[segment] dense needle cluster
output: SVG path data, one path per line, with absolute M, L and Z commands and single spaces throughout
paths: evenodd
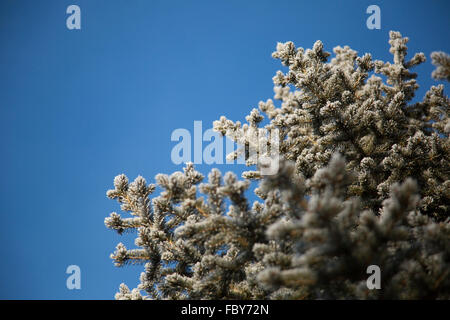
M 139 286 L 131 291 L 122 283 L 115 299 L 438 299 L 450 299 L 450 229 L 449 100 L 442 85 L 432 86 L 420 102 L 411 102 L 418 87 L 412 68 L 426 60 L 421 52 L 406 61 L 407 41 L 399 32 L 391 32 L 389 41 L 393 62 L 374 61 L 369 53 L 361 56 L 347 46 L 334 48 L 334 56 L 331 61 L 320 40 L 310 49 L 296 48 L 292 42 L 279 43 L 273 56 L 289 69 L 286 73 L 279 71 L 274 78 L 275 100 L 281 100 L 279 107 L 270 99 L 259 104 L 259 110 L 253 109 L 243 125 L 222 117 L 214 123 L 214 129 L 245 146 L 258 144 L 234 133 L 260 127 L 266 113 L 269 120 L 264 129 L 279 133 L 279 171 L 276 175 L 263 176 L 259 170 L 245 172 L 241 181 L 232 173 L 222 174 L 215 168 L 209 173 L 208 182 L 190 163 L 180 172 L 169 175 L 157 174 L 156 181 L 163 191 L 150 200 L 155 187 L 140 176 L 130 183 L 125 175 L 118 175 L 107 197 L 120 201 L 122 210 L 132 215 L 127 218 L 113 212 L 105 221 L 106 226 L 121 233 L 128 230 L 137 230 L 136 249 L 128 249 L 120 242 L 112 256 L 117 266 L 142 262 L 145 266 Z M 431 59 L 437 68 L 433 73 L 433 78 L 450 80 L 450 56 L 442 52 L 434 52 Z M 368 265 L 378 265 L 381 271 L 381 289 L 370 290 L 366 285 Z M 259 185 L 254 191 L 260 200 L 250 204 L 244 193 L 250 186 L 249 179 L 260 179 Z

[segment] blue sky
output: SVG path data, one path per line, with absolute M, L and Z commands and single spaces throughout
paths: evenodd
M 118 173 L 125 173 L 133 180 L 139 173 L 152 182 L 157 173 L 171 173 L 183 167 L 171 163 L 170 152 L 175 143 L 170 141 L 171 132 L 179 127 L 193 131 L 194 120 L 201 120 L 205 129 L 223 114 L 233 120 L 242 120 L 257 103 L 273 96 L 272 77 L 282 66 L 270 56 L 278 41 L 292 41 L 298 46 L 309 48 L 320 38 L 329 52 L 335 45 L 349 45 L 360 54 L 371 52 L 376 59 L 389 59 L 388 30 L 397 30 L 410 38 L 409 53 L 423 52 L 427 55 L 436 50 L 450 51 L 448 14 L 450 5 L 449 1 L 266 1 L 147 1 L 125 0 L 103 1 L 63 0 L 45 1 L 3 0 L 0 4 L 0 134 L 1 159 L 0 202 L 1 228 L 0 299 L 112 299 L 121 281 L 135 288 L 142 266 L 115 268 L 109 257 L 119 240 L 132 247 L 133 236 L 120 236 L 105 228 L 103 220 L 112 211 L 119 211 L 119 206 L 104 195 Z M 417 97 L 422 98 L 427 88 L 436 83 L 430 76 L 433 67 L 429 61 L 416 68 L 421 86 Z M 73 3 L 81 7 L 82 30 L 67 30 L 66 25 L 66 8 Z M 67 290 L 65 269 L 72 263 L 81 267 L 81 290 Z M 373 3 L 381 7 L 381 30 L 368 30 L 366 8 Z M 219 169 L 240 172 L 243 167 L 218 165 Z M 206 174 L 212 166 L 202 165 L 198 169 Z

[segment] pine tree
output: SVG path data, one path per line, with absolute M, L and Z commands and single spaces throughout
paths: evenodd
M 292 42 L 279 43 L 273 56 L 289 69 L 286 73 L 278 71 L 274 78 L 274 99 L 280 101 L 278 108 L 272 99 L 259 103 L 259 109 L 253 109 L 243 125 L 222 117 L 214 123 L 214 129 L 247 148 L 259 144 L 248 135 L 237 136 L 235 132 L 259 128 L 264 118 L 260 112 L 267 114 L 267 130 L 279 130 L 279 172 L 274 175 L 261 175 L 261 165 L 247 157 L 247 165 L 257 165 L 258 170 L 245 172 L 241 181 L 231 172 L 223 175 L 215 168 L 208 174 L 208 182 L 189 162 L 182 172 L 156 175 L 156 182 L 163 191 L 156 197 L 149 199 L 156 187 L 140 176 L 130 183 L 124 174 L 114 178 L 114 189 L 107 192 L 109 198 L 118 200 L 123 211 L 132 217 L 124 217 L 114 212 L 105 221 L 106 226 L 120 233 L 129 230 L 137 230 L 136 249 L 128 249 L 120 242 L 111 256 L 117 266 L 133 263 L 146 264 L 138 287 L 130 291 L 125 284 L 121 285 L 115 299 L 437 299 L 450 299 L 450 249 L 449 104 L 443 85 L 432 86 L 420 102 L 412 102 L 418 86 L 411 68 L 425 61 L 425 55 L 421 52 L 406 60 L 408 38 L 402 37 L 399 32 L 390 32 L 390 50 L 394 62 L 374 61 L 369 53 L 361 56 L 347 46 L 334 48 L 334 56 L 331 61 L 320 40 L 310 49 L 296 48 Z M 433 78 L 450 80 L 450 57 L 441 51 L 430 56 L 437 68 L 433 73 Z M 366 284 L 370 264 L 381 269 L 381 290 L 369 290 Z M 250 186 L 250 179 L 260 180 L 254 192 L 260 200 L 250 204 L 245 195 Z

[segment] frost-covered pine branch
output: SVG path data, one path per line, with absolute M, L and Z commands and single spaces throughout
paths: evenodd
M 437 68 L 432 74 L 433 78 L 438 79 L 445 79 L 450 82 L 450 56 L 444 52 L 434 52 L 431 54 L 432 62 Z
M 420 102 L 412 102 L 419 84 L 411 68 L 425 61 L 425 56 L 420 52 L 407 61 L 407 39 L 398 32 L 391 32 L 389 41 L 393 62 L 374 61 L 369 53 L 361 56 L 348 47 L 335 47 L 333 59 L 318 40 L 311 49 L 296 48 L 292 42 L 279 43 L 273 56 L 289 69 L 284 73 L 279 71 L 274 78 L 274 99 L 281 101 L 279 106 L 271 99 L 259 103 L 259 109 L 253 109 L 243 125 L 222 117 L 213 124 L 215 129 L 244 147 L 231 157 L 258 147 L 259 142 L 251 132 L 262 128 L 279 133 L 280 168 L 276 175 L 266 177 L 260 173 L 256 159 L 247 157 L 247 165 L 257 165 L 256 171 L 245 172 L 243 178 L 261 179 L 254 192 L 260 198 L 251 205 L 245 195 L 250 186 L 249 179 L 240 180 L 232 173 L 222 175 L 216 168 L 209 172 L 207 183 L 189 162 L 183 171 L 169 175 L 157 175 L 156 183 L 164 191 L 150 200 L 155 188 L 141 177 L 130 183 L 124 175 L 117 176 L 107 196 L 120 202 L 122 211 L 131 213 L 127 218 L 113 212 L 105 221 L 106 226 L 120 233 L 137 229 L 136 248 L 128 249 L 120 242 L 112 256 L 117 266 L 133 263 L 144 263 L 140 286 L 132 290 L 122 283 L 116 299 L 394 299 L 413 298 L 450 299 L 450 231 L 449 100 L 442 85 L 432 86 Z M 433 75 L 437 79 L 449 79 L 448 54 L 432 53 L 432 59 L 437 68 Z M 371 265 L 379 266 L 382 273 L 382 289 L 368 290 L 366 268 Z M 264 113 L 269 122 L 262 127 Z

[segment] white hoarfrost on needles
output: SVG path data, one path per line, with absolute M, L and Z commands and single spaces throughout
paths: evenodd
M 259 103 L 259 111 L 253 108 L 244 125 L 222 117 L 214 123 L 215 130 L 242 144 L 244 153 L 259 143 L 249 135 L 232 136 L 238 127 L 258 129 L 263 120 L 262 111 L 270 121 L 263 129 L 279 134 L 279 169 L 275 175 L 261 175 L 261 164 L 248 157 L 247 165 L 256 166 L 256 170 L 244 173 L 242 181 L 232 173 L 222 175 L 216 168 L 209 172 L 207 183 L 189 162 L 182 172 L 156 176 L 156 182 L 163 191 L 150 200 L 156 186 L 139 177 L 130 183 L 125 175 L 117 176 L 108 197 L 119 201 L 122 210 L 132 215 L 126 218 L 114 212 L 105 221 L 106 226 L 120 233 L 129 230 L 137 230 L 136 249 L 128 249 L 120 242 L 111 256 L 117 266 L 141 262 L 145 266 L 138 287 L 132 290 L 122 283 L 116 299 L 450 299 L 450 231 L 449 100 L 442 84 L 431 87 L 420 102 L 411 102 L 418 87 L 416 76 L 410 69 L 426 60 L 423 53 L 415 54 L 410 60 L 406 59 L 408 38 L 391 31 L 389 41 L 393 62 L 374 60 L 370 54 L 359 55 L 348 47 L 335 47 L 332 59 L 319 40 L 309 49 L 298 48 L 291 42 L 279 43 L 273 56 L 289 69 L 286 73 L 278 71 L 274 78 L 274 99 L 282 102 L 277 106 L 272 99 Z M 432 73 L 435 79 L 450 80 L 450 59 L 446 53 L 432 53 L 432 61 L 438 68 Z M 371 290 L 367 287 L 368 266 L 378 266 L 381 273 L 381 289 Z M 254 191 L 260 200 L 250 204 L 244 193 L 251 186 L 248 179 L 259 179 L 259 185 Z

